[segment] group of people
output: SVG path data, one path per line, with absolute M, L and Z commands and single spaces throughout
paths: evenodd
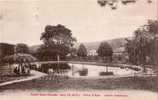
M 18 75 L 23 75 L 30 74 L 30 72 L 31 64 L 27 63 L 18 63 L 20 64 L 15 64 L 14 67 L 14 73 L 16 73 Z

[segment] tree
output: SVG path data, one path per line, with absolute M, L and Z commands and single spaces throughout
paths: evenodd
M 133 39 L 129 40 L 127 38 L 127 43 L 125 47 L 127 52 L 129 55 L 129 61 L 133 64 L 141 65 L 143 66 L 145 64 L 158 64 L 157 60 L 158 58 L 158 53 L 157 55 L 158 47 L 158 28 L 157 30 L 158 25 L 158 21 L 150 20 L 149 20 L 147 24 L 142 27 L 138 28 L 135 32 L 134 30 L 134 35 Z M 145 72 L 145 68 L 144 66 L 144 70 Z
M 101 42 L 101 43 L 97 51 L 98 55 L 99 56 L 103 58 L 103 61 L 105 61 L 105 58 L 108 58 L 109 62 L 113 61 L 112 60 L 113 50 L 111 46 L 106 42 Z M 108 72 L 108 66 L 106 66 L 106 72 Z
M 66 56 L 64 55 L 67 55 L 63 52 L 68 51 L 66 49 L 62 48 L 63 49 L 59 48 L 60 49 L 56 48 L 53 48 L 45 45 L 41 45 L 40 47 L 34 55 L 40 60 L 42 61 L 57 60 L 57 55 L 61 56 L 60 57 L 60 59 L 67 59 L 65 58 Z
M 40 39 L 43 41 L 44 45 L 40 48 L 41 52 L 40 54 L 43 53 L 42 55 L 44 55 L 43 57 L 48 59 L 51 60 L 55 60 L 59 59 L 59 57 L 63 59 L 65 59 L 66 55 L 70 53 L 70 50 L 73 46 L 76 41 L 77 40 L 73 37 L 72 36 L 71 30 L 67 28 L 63 25 L 57 24 L 59 25 L 54 26 L 50 25 L 48 25 L 45 27 L 45 31 L 42 34 Z M 52 57 L 53 56 L 55 57 Z
M 149 41 L 147 45 L 147 48 L 148 52 L 147 50 L 146 54 L 150 59 L 150 63 L 154 65 L 158 65 L 158 60 L 157 62 L 158 56 L 158 51 L 157 53 L 158 49 L 158 20 L 148 20 L 148 22 L 146 26 L 145 24 L 146 28 L 146 31 L 147 29 L 146 34 L 148 34 L 148 41 Z
M 85 46 L 83 45 L 85 44 L 80 44 L 80 45 L 77 51 L 77 55 L 80 57 L 86 57 L 87 55 L 87 50 Z
M 73 58 L 77 56 L 77 49 L 74 47 L 70 49 L 70 53 L 69 57 Z
M 18 53 L 27 53 L 28 55 L 29 51 L 29 48 L 26 44 L 22 43 L 20 43 L 16 45 L 15 48 L 15 52 Z
M 98 56 L 103 57 L 103 60 L 105 60 L 105 58 L 109 58 L 110 61 L 112 61 L 113 50 L 111 46 L 106 42 L 101 42 L 101 43 L 97 51 L 98 55 Z

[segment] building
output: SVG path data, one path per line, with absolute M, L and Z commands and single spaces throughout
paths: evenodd
M 92 50 L 88 50 L 88 56 L 97 56 L 98 54 L 96 50 L 94 49 L 90 49 Z

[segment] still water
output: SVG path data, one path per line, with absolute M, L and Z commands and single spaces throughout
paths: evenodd
M 75 64 L 68 64 L 71 66 L 71 70 L 68 72 L 68 76 L 73 77 L 101 77 L 99 73 L 102 72 L 106 72 L 107 69 L 106 66 L 89 65 Z M 131 76 L 137 73 L 139 73 L 139 71 L 137 71 L 127 68 L 113 67 L 108 66 L 108 72 L 113 72 L 113 75 L 110 76 Z M 80 71 L 84 69 L 88 69 L 88 71 L 87 75 L 83 76 L 80 75 L 79 72 Z M 106 77 L 106 76 L 107 75 L 103 76 Z

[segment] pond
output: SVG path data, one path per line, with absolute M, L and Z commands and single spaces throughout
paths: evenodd
M 71 77 L 99 77 L 114 76 L 133 76 L 135 74 L 140 72 L 142 70 L 138 69 L 140 70 L 135 70 L 130 68 L 120 67 L 114 67 L 108 66 L 108 68 L 107 67 L 105 66 L 91 65 L 83 64 L 85 65 L 81 64 L 75 64 L 69 63 L 67 64 L 59 64 L 58 66 L 53 64 L 52 65 L 51 63 L 49 68 L 48 65 L 44 66 L 42 67 L 46 70 L 44 72 L 51 74 L 60 74 L 65 75 Z M 64 68 L 60 68 L 59 71 L 55 70 L 61 66 L 61 65 L 63 66 L 67 66 L 67 67 L 63 69 Z M 107 68 L 108 70 L 107 72 Z M 67 71 L 64 71 L 65 70 Z
M 109 76 L 109 75 L 100 75 L 100 73 L 105 72 L 107 71 L 107 70 L 106 66 L 89 65 L 73 64 L 69 64 L 71 67 L 71 71 L 68 72 L 68 76 L 73 77 L 96 77 L 100 76 L 98 77 L 105 76 Z M 112 75 L 110 75 L 111 76 L 130 76 L 135 74 L 139 72 L 140 70 L 138 71 L 128 68 L 112 67 L 108 66 L 108 71 L 108 72 L 112 72 Z M 87 74 L 83 75 L 80 75 L 80 71 L 84 70 L 82 69 L 87 69 L 87 71 L 88 69 Z

